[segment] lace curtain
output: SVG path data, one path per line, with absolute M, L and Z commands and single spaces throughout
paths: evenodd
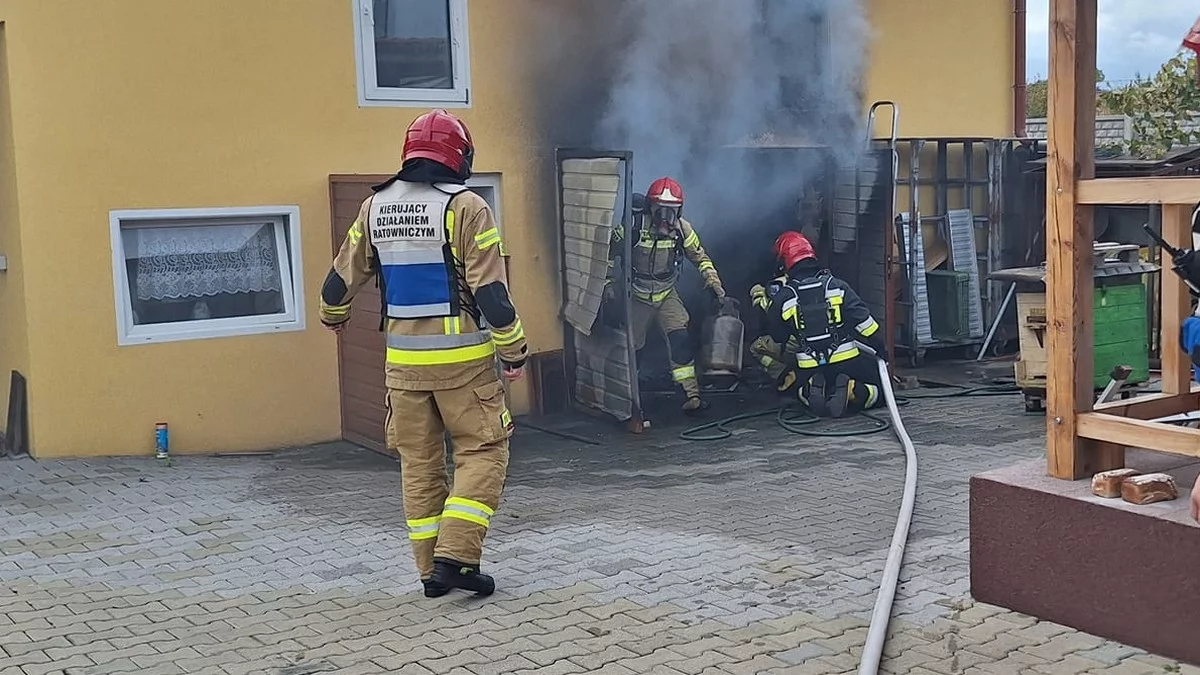
M 226 294 L 283 291 L 273 223 L 199 226 L 187 226 L 133 229 L 126 232 L 127 257 L 136 257 L 136 296 L 141 301 L 179 300 Z

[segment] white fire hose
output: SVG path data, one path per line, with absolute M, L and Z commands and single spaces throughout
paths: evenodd
M 889 625 L 899 575 L 904 555 L 913 513 L 917 480 L 917 459 L 914 446 L 903 425 L 898 409 L 886 363 L 878 357 L 876 351 L 859 342 L 859 349 L 875 357 L 893 429 L 904 448 L 906 459 L 905 482 L 899 513 L 882 576 L 858 671 L 859 675 L 877 675 Z

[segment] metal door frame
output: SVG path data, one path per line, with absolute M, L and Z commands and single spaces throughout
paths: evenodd
M 623 198 L 619 214 L 614 210 L 614 218 L 620 217 L 619 222 L 627 226 L 632 223 L 632 193 L 633 189 L 632 152 L 590 148 L 569 147 L 555 149 L 555 194 L 557 221 L 556 225 L 561 302 L 559 308 L 559 319 L 562 325 L 564 368 L 570 406 L 574 409 L 591 414 L 597 414 L 601 412 L 579 404 L 575 395 L 576 384 L 575 329 L 563 316 L 563 309 L 567 295 L 566 262 L 564 241 L 565 205 L 563 198 L 563 162 L 572 159 L 616 159 L 624 163 L 623 182 Z M 630 432 L 640 433 L 645 429 L 641 403 L 636 352 L 629 327 L 633 324 L 631 310 L 633 299 L 631 277 L 627 272 L 622 274 L 621 290 L 624 296 L 624 311 L 626 346 L 630 377 L 631 416 L 628 425 Z M 628 266 L 632 256 L 632 237 L 624 236 L 622 245 L 624 265 Z

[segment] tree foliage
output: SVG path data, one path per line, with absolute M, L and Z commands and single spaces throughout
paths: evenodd
M 1180 53 L 1165 63 L 1156 74 L 1148 78 L 1139 78 L 1129 84 L 1100 91 L 1100 106 L 1116 114 L 1127 115 L 1132 121 L 1132 140 L 1129 152 L 1141 158 L 1155 158 L 1164 156 L 1175 146 L 1195 144 L 1200 135 L 1188 130 L 1189 124 L 1200 110 L 1200 89 L 1196 84 L 1196 55 L 1189 51 Z
M 1026 110 L 1027 118 L 1045 118 L 1048 114 L 1048 81 L 1044 77 L 1027 84 L 1026 91 Z M 1096 76 L 1098 96 L 1102 90 L 1098 86 L 1105 81 L 1105 75 L 1102 70 L 1097 69 Z
M 1048 80 L 1041 79 L 1028 84 L 1026 90 L 1026 114 L 1027 118 L 1043 118 L 1047 116 L 1048 110 Z

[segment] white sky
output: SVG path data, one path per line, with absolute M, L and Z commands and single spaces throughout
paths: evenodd
M 1129 80 L 1139 73 L 1145 76 L 1154 73 L 1160 65 L 1176 53 L 1182 40 L 1200 13 L 1200 0 L 1098 0 L 1098 65 L 1109 81 Z M 1027 76 L 1030 81 L 1044 78 L 1048 71 L 1048 0 L 1027 0 Z

